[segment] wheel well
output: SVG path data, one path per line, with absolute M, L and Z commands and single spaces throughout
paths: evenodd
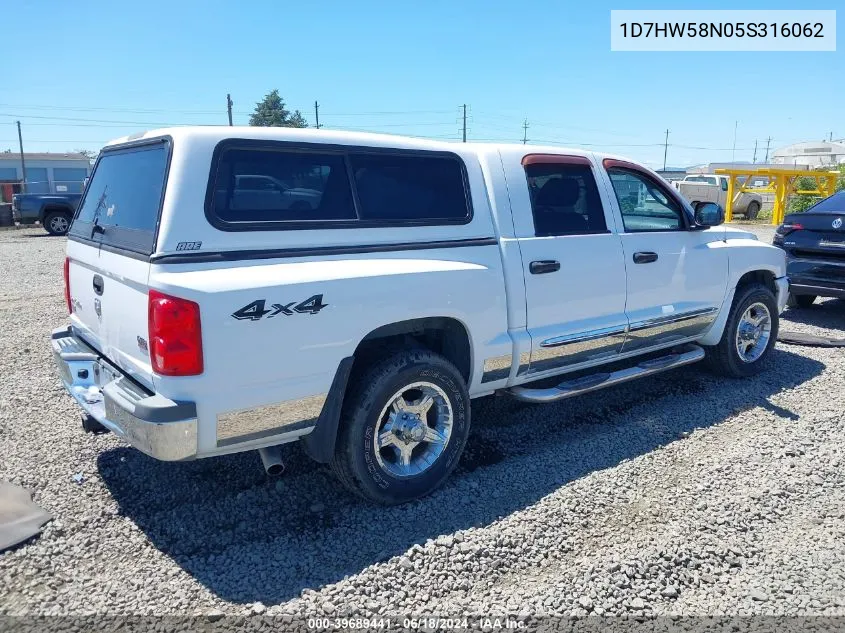
M 773 294 L 777 295 L 777 287 L 774 274 L 769 271 L 763 270 L 758 270 L 745 273 L 739 280 L 737 284 L 737 289 L 754 283 L 758 283 L 763 285 L 773 292 Z
M 398 348 L 413 346 L 423 347 L 442 355 L 455 365 L 468 384 L 471 368 L 471 350 L 468 332 L 460 321 L 449 317 L 429 317 L 403 321 L 382 326 L 371 332 L 360 342 L 354 353 L 353 374 L 364 365 Z
M 43 208 L 41 215 L 42 221 L 50 213 L 54 212 L 58 212 L 66 214 L 72 216 L 73 211 L 68 207 L 56 205 L 48 205 Z

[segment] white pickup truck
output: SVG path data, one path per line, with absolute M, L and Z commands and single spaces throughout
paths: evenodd
M 729 377 L 756 374 L 773 347 L 787 294 L 784 252 L 722 223 L 723 211 L 714 204 L 692 208 L 654 172 L 623 159 L 556 147 L 456 143 L 322 130 L 200 127 L 159 130 L 119 139 L 103 148 L 68 235 L 65 276 L 70 325 L 52 332 L 52 347 L 62 382 L 83 409 L 86 431 L 112 431 L 145 453 L 162 460 L 183 460 L 258 449 L 269 473 L 282 470 L 280 444 L 299 440 L 312 458 L 331 465 L 345 486 L 373 501 L 395 504 L 426 494 L 441 484 L 458 462 L 470 428 L 470 399 L 501 391 L 527 402 L 550 402 L 702 360 Z M 269 204 L 270 195 L 252 208 L 238 192 L 244 177 L 264 176 L 310 194 L 315 205 Z
M 713 174 L 694 174 L 686 176 L 683 180 L 672 182 L 676 189 L 689 201 L 694 210 L 699 204 L 710 202 L 718 204 L 723 208 L 727 206 L 728 184 L 728 176 Z M 743 214 L 747 220 L 756 220 L 762 205 L 762 197 L 755 193 L 744 192 L 734 196 L 733 214 Z

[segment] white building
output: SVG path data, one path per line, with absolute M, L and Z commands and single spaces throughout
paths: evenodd
M 772 156 L 772 160 L 775 164 L 794 166 L 800 168 L 804 166 L 811 168 L 836 166 L 845 163 L 845 143 L 838 141 L 807 141 L 776 149 Z

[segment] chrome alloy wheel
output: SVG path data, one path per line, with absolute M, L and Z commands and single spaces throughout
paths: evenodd
M 736 336 L 736 348 L 741 361 L 751 363 L 759 359 L 767 348 L 771 336 L 772 320 L 769 310 L 762 302 L 755 302 L 747 308 L 739 321 Z
M 453 422 L 453 412 L 451 403 L 443 390 L 435 384 L 428 382 L 415 382 L 404 387 L 392 396 L 380 414 L 374 439 L 375 456 L 382 469 L 396 477 L 411 477 L 419 474 L 431 467 L 444 451 L 451 437 Z
M 51 218 L 49 223 L 50 229 L 57 233 L 62 234 L 67 232 L 69 226 L 69 222 L 67 218 L 63 215 L 56 215 Z

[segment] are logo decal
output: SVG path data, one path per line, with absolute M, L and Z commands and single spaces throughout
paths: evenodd
M 199 250 L 202 245 L 202 241 L 185 241 L 181 242 L 177 242 L 176 251 L 186 251 Z
M 834 219 L 832 223 L 832 228 L 837 229 L 841 228 L 843 224 L 843 221 L 841 217 Z
M 289 316 L 296 314 L 316 314 L 329 305 L 323 303 L 323 294 L 318 294 L 298 303 L 294 301 L 286 303 L 273 303 L 267 308 L 268 301 L 264 299 L 255 300 L 230 315 L 239 320 L 248 320 L 257 321 L 263 318 L 272 318 L 280 315 Z

